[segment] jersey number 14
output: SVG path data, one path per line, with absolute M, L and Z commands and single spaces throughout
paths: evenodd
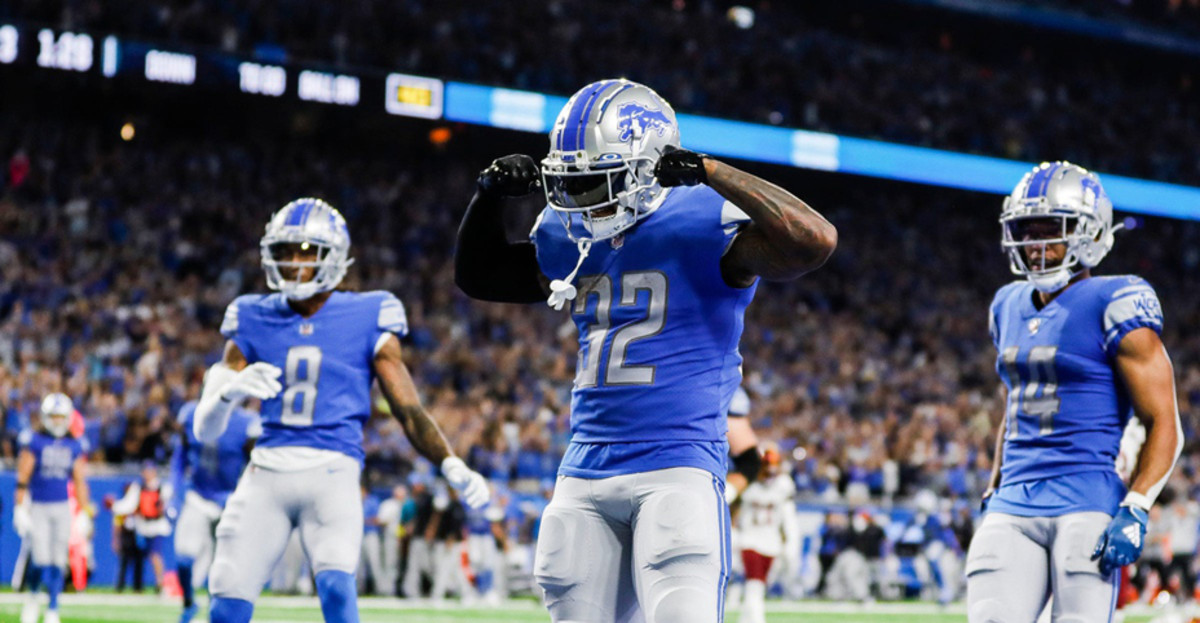
M 1023 416 L 1033 421 L 1039 436 L 1053 433 L 1053 418 L 1059 411 L 1058 380 L 1054 363 L 1058 346 L 1036 346 L 1028 350 L 1022 366 L 1020 347 L 1010 346 L 1002 351 L 1001 359 L 1010 381 L 1011 388 L 1008 395 L 1006 413 L 1006 438 L 1014 438 L 1019 434 L 1018 418 Z

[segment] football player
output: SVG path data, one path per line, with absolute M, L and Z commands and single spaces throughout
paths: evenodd
M 34 574 L 29 598 L 21 612 L 20 623 L 36 623 L 39 615 L 39 605 L 36 598 L 39 580 L 49 594 L 48 608 L 43 617 L 44 623 L 59 623 L 58 602 L 68 561 L 69 542 L 72 519 L 69 505 L 68 480 L 74 483 L 76 498 L 84 509 L 90 509 L 90 503 L 84 443 L 69 434 L 70 420 L 75 408 L 70 398 L 60 392 L 45 396 L 40 406 L 41 431 L 25 430 L 20 434 L 13 522 L 15 530 L 22 539 L 29 539 L 32 562 L 39 572 Z
M 773 561 L 784 554 L 787 547 L 796 547 L 798 531 L 795 503 L 796 486 L 789 475 L 781 471 L 781 457 L 777 447 L 770 443 L 763 452 L 762 474 L 748 485 L 741 497 L 741 506 L 738 514 L 743 563 L 746 577 L 740 621 L 748 623 L 765 623 L 765 607 L 766 583 Z
M 214 531 L 226 502 L 234 490 L 246 464 L 255 440 L 261 435 L 262 429 L 258 414 L 241 408 L 234 409 L 225 430 L 214 443 L 200 443 L 191 427 L 197 402 L 192 400 L 181 407 L 178 420 L 182 428 L 173 448 L 171 467 L 171 480 L 173 484 L 172 515 L 177 517 L 174 542 L 178 578 L 182 588 L 184 608 L 180 619 L 180 623 L 188 623 L 195 616 L 194 579 L 205 577 L 206 569 L 193 569 L 198 560 L 211 560 Z
M 717 621 L 722 619 L 724 586 L 729 565 L 728 510 L 725 503 L 726 413 L 741 376 L 738 346 L 745 311 L 760 278 L 789 281 L 820 266 L 836 246 L 836 230 L 822 216 L 784 189 L 703 154 L 680 149 L 679 130 L 672 107 L 648 87 L 625 80 L 605 80 L 583 87 L 563 108 L 550 134 L 550 151 L 540 167 L 526 154 L 499 158 L 480 174 L 477 191 L 460 227 L 456 249 L 456 283 L 469 297 L 522 304 L 547 300 L 554 309 L 566 309 L 578 328 L 579 350 L 571 413 L 572 436 L 552 499 L 542 518 L 534 571 L 553 621 L 623 621 L 641 617 L 652 623 Z M 505 234 L 502 198 L 531 194 L 541 182 L 547 202 L 527 241 L 510 243 Z
M 363 523 L 359 478 L 364 456 L 362 427 L 369 414 L 372 380 L 378 377 L 383 394 L 416 450 L 440 467 L 445 478 L 473 507 L 487 503 L 487 482 L 453 454 L 439 427 L 420 404 L 418 393 L 401 356 L 400 338 L 408 332 L 404 306 L 387 292 L 353 293 L 335 290 L 351 263 L 349 234 L 342 215 L 325 201 L 304 197 L 286 205 L 271 217 L 261 242 L 262 263 L 272 295 L 242 295 L 229 305 L 220 331 L 228 340 L 223 359 L 209 370 L 194 418 L 194 432 L 201 443 L 215 443 L 225 430 L 235 406 L 248 396 L 262 400 L 262 433 L 251 454 L 251 464 L 228 501 L 216 530 L 217 545 L 209 582 L 212 594 L 211 621 L 223 623 L 243 623 L 250 620 L 254 602 L 295 527 L 311 562 L 325 622 L 358 622 L 354 573 L 358 565 Z
M 1006 414 L 997 435 L 992 481 L 984 499 L 987 513 L 971 544 L 967 560 L 969 621 L 994 623 L 1035 620 L 1051 592 L 1053 596 L 1053 621 L 1109 621 L 1116 599 L 1117 570 L 1140 556 L 1148 512 L 1172 470 L 1183 441 L 1175 395 L 1172 365 L 1160 338 L 1164 316 L 1150 284 L 1135 276 L 1092 277 L 1091 272 L 1113 245 L 1112 206 L 1097 175 L 1071 163 L 1043 163 L 1022 178 L 1004 204 L 1002 215 L 1003 245 L 1014 273 L 1025 278 L 1000 288 L 990 308 L 989 331 L 999 354 L 996 367 L 1007 390 Z M 1114 468 L 1123 431 L 1131 413 L 1145 425 L 1146 435 L 1128 490 Z

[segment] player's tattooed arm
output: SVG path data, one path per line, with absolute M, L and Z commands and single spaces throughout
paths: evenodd
M 820 267 L 833 252 L 837 244 L 837 229 L 820 214 L 794 195 L 781 187 L 712 158 L 704 158 L 708 185 L 747 214 L 753 221 L 738 236 L 722 259 L 722 273 L 729 286 L 748 287 L 756 276 L 769 280 L 791 280 Z
M 423 456 L 439 466 L 445 458 L 453 455 L 448 443 L 438 425 L 421 405 L 419 395 L 409 372 L 403 361 L 399 339 L 393 336 L 386 340 L 375 356 L 374 367 L 383 393 L 391 408 L 393 415 L 398 419 L 414 448 Z
M 1146 509 L 1158 494 L 1167 480 L 1182 449 L 1183 439 L 1177 403 L 1172 364 L 1158 334 L 1148 328 L 1138 328 L 1126 335 L 1119 344 L 1116 359 L 1116 369 L 1129 392 L 1134 413 L 1146 428 L 1146 440 L 1139 455 L 1131 478 L 1130 495 L 1147 496 Z

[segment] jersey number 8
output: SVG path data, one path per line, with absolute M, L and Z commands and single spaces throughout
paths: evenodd
M 286 387 L 282 397 L 281 418 L 282 424 L 290 426 L 312 426 L 322 355 L 320 347 L 308 345 L 290 348 L 287 354 L 285 375 Z

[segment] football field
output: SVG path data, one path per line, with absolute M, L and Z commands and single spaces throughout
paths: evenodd
M 922 603 L 876 604 L 864 605 L 823 602 L 768 602 L 767 620 L 772 623 L 945 623 L 966 621 L 965 612 L 961 603 L 944 607 Z M 540 605 L 530 600 L 511 601 L 496 607 L 463 607 L 454 602 L 442 604 L 415 603 L 391 599 L 364 598 L 360 601 L 361 623 L 452 623 L 464 621 L 542 623 L 550 620 Z M 61 611 L 63 623 L 173 623 L 178 620 L 179 606 L 154 596 L 93 594 L 64 596 Z M 264 623 L 319 623 L 322 619 L 315 598 L 279 597 L 263 597 L 256 609 L 254 621 Z M 0 622 L 17 622 L 23 596 L 5 593 L 0 595 Z M 1134 610 L 1124 619 L 1125 623 L 1148 623 L 1161 613 L 1143 608 Z M 726 619 L 727 623 L 738 623 L 737 613 L 731 609 Z M 201 623 L 208 620 L 204 611 L 194 621 Z M 1190 618 L 1164 619 L 1185 622 Z

